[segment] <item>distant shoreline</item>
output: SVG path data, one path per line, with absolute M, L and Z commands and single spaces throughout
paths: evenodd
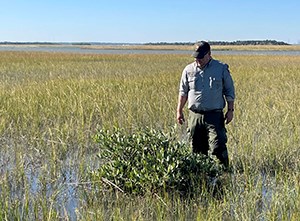
M 120 45 L 114 44 L 108 45 L 110 44 L 104 45 L 90 45 L 68 44 L 38 44 L 40 43 L 32 44 L 1 44 L 0 42 L 0 47 L 21 47 L 19 48 L 28 47 L 36 48 L 48 47 L 52 47 L 54 48 L 59 47 L 74 48 L 102 50 L 169 50 L 167 51 L 176 50 L 182 50 L 189 51 L 193 50 L 194 46 L 192 45 L 175 45 L 170 44 L 166 45 L 157 45 L 135 44 L 126 44 Z M 267 50 L 274 51 L 300 51 L 300 45 L 211 45 L 212 50 L 227 51 L 269 51 Z

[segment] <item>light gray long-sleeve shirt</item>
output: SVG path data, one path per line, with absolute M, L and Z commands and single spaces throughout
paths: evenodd
M 180 83 L 179 94 L 182 96 L 188 96 L 188 108 L 193 111 L 206 111 L 223 109 L 226 105 L 225 101 L 234 101 L 235 97 L 235 93 L 234 84 L 230 73 L 228 67 L 228 65 L 212 58 L 209 63 L 202 69 L 198 66 L 196 62 L 187 65 L 183 71 Z

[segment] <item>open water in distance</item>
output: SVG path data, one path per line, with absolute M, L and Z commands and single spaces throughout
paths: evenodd
M 77 46 L 33 46 L 27 45 L 23 46 L 10 46 L 2 45 L 0 47 L 0 51 L 20 51 L 35 52 L 33 51 L 40 52 L 54 52 L 71 53 L 94 54 L 183 54 L 190 55 L 192 51 L 186 50 L 151 50 L 129 49 L 92 49 L 84 48 Z M 278 50 L 261 50 L 257 51 L 249 50 L 213 50 L 213 54 L 222 55 L 285 55 L 300 56 L 300 51 Z

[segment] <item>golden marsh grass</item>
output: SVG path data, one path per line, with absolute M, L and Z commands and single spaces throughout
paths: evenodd
M 1 102 L 0 117 L 1 146 L 0 163 L 0 217 L 4 220 L 20 219 L 25 220 L 58 220 L 62 219 L 95 220 L 257 220 L 298 220 L 300 216 L 299 166 L 300 84 L 300 56 L 226 55 L 214 57 L 229 64 L 235 83 L 237 96 L 234 121 L 227 127 L 229 139 L 228 147 L 233 173 L 228 175 L 222 200 L 215 199 L 208 193 L 204 193 L 196 200 L 168 196 L 152 195 L 141 197 L 99 192 L 87 178 L 86 174 L 89 169 L 97 168 L 98 164 L 96 155 L 99 147 L 93 142 L 92 137 L 99 127 L 121 127 L 129 130 L 143 126 L 166 130 L 175 125 L 175 113 L 177 102 L 178 84 L 182 69 L 192 60 L 189 56 L 181 55 L 87 55 L 51 53 L 0 52 L 0 98 Z M 177 130 L 184 136 L 185 126 Z

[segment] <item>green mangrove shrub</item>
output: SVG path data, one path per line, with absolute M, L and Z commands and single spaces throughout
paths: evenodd
M 91 172 L 94 181 L 100 179 L 104 181 L 102 186 L 107 187 L 116 188 L 124 192 L 142 194 L 148 191 L 154 192 L 161 190 L 173 190 L 186 193 L 192 191 L 201 189 L 208 176 L 215 176 L 221 173 L 221 167 L 215 161 L 208 157 L 201 154 L 193 154 L 186 143 L 178 141 L 175 129 L 172 129 L 168 134 L 162 131 L 149 128 L 141 128 L 130 133 L 127 132 L 123 129 L 115 128 L 112 130 L 99 130 L 95 137 L 95 141 L 99 144 L 99 151 L 98 155 L 100 163 L 99 169 Z

